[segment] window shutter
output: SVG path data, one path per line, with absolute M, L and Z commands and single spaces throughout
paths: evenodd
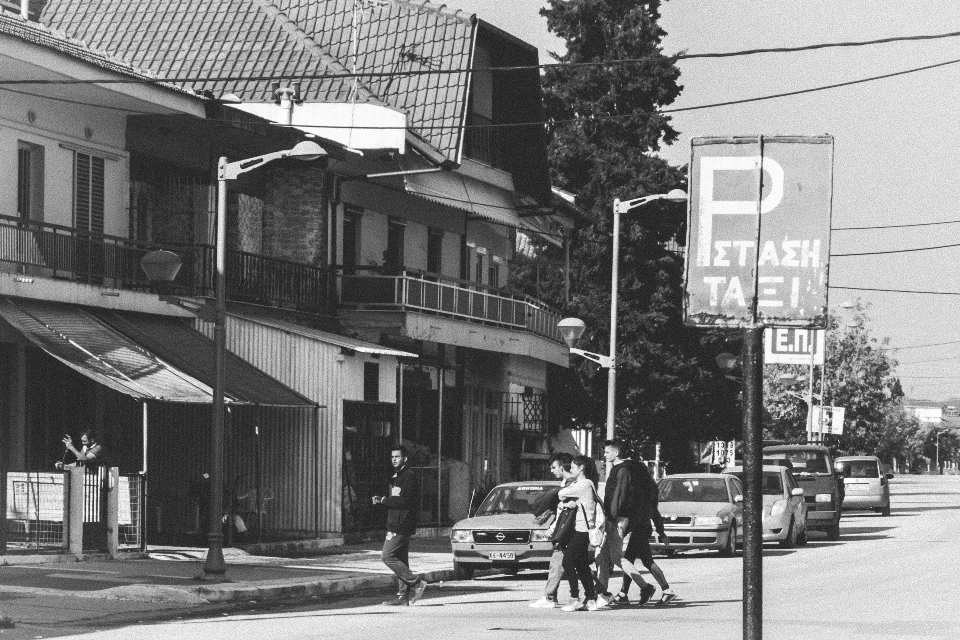
M 104 159 L 79 152 L 75 152 L 74 187 L 74 225 L 76 229 L 102 234 L 104 230 L 105 200 L 105 182 Z

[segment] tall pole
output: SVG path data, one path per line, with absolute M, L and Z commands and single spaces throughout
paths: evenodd
M 743 547 L 743 640 L 762 640 L 762 497 L 762 436 L 761 432 L 763 375 L 763 325 L 755 325 L 744 330 L 742 354 L 744 380 L 743 387 L 743 439 L 745 494 L 743 504 L 744 536 Z
M 616 373 L 616 354 L 618 303 L 620 215 L 618 206 L 615 202 L 613 209 L 613 228 L 611 292 L 610 317 L 610 341 L 609 356 L 612 362 L 608 370 L 607 410 L 606 423 L 606 437 L 609 441 L 615 438 Z
M 223 553 L 223 539 L 222 526 L 223 510 L 224 436 L 225 320 L 225 284 L 227 195 L 227 157 L 220 157 L 218 164 L 218 199 L 216 225 L 215 276 L 215 316 L 214 331 L 215 353 L 215 376 L 213 392 L 211 445 L 211 467 L 209 529 L 209 546 L 204 568 L 204 576 L 220 577 L 227 573 Z

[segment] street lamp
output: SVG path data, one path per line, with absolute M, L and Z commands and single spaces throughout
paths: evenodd
M 220 157 L 218 163 L 218 191 L 216 223 L 215 266 L 215 302 L 213 315 L 215 352 L 215 374 L 212 403 L 211 462 L 210 481 L 210 502 L 208 548 L 203 570 L 203 578 L 222 578 L 226 572 L 223 550 L 223 496 L 224 474 L 223 462 L 224 452 L 224 396 L 226 335 L 225 331 L 226 247 L 227 182 L 273 161 L 289 157 L 305 161 L 311 161 L 327 156 L 326 152 L 317 142 L 303 141 L 289 149 L 229 163 L 226 157 Z M 147 254 L 140 263 L 149 277 L 157 276 L 174 279 L 179 268 L 171 268 L 170 252 L 156 251 Z

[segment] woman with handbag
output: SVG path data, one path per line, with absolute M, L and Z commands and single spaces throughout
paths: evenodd
M 558 508 L 558 522 L 567 518 L 561 517 L 563 509 L 575 509 L 573 532 L 569 534 L 567 541 L 557 541 L 564 546 L 564 569 L 571 575 L 576 575 L 583 587 L 585 599 L 581 602 L 574 601 L 562 608 L 563 611 L 597 611 L 595 586 L 590 569 L 590 531 L 596 527 L 597 502 L 596 497 L 596 468 L 591 459 L 583 455 L 575 456 L 571 464 L 571 471 L 573 482 L 560 490 L 559 495 L 561 502 Z

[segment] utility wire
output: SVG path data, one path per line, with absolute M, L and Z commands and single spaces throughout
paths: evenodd
M 952 244 L 924 247 L 879 251 L 860 252 L 850 253 L 831 253 L 829 257 L 847 257 L 873 255 L 884 255 L 913 252 L 935 250 L 958 247 L 960 243 L 952 243 Z
M 924 41 L 960 37 L 960 30 L 938 34 L 923 34 L 911 36 L 898 36 L 871 40 L 818 43 L 793 47 L 780 47 L 758 48 L 721 52 L 663 54 L 652 56 L 597 61 L 544 63 L 535 65 L 496 66 L 483 68 L 429 69 L 397 71 L 299 74 L 264 75 L 160 77 L 149 79 L 57 80 L 0 80 L 0 84 L 80 84 L 93 82 L 105 84 L 128 83 L 165 83 L 249 81 L 347 79 L 404 77 L 427 75 L 451 75 L 475 71 L 488 72 L 500 72 L 601 67 L 616 67 L 655 62 L 672 62 L 684 60 L 715 59 L 771 54 L 794 53 L 826 49 L 862 47 L 901 42 Z
M 948 291 L 935 291 L 919 290 L 897 289 L 882 288 L 860 287 L 829 285 L 829 289 L 835 289 L 861 291 L 866 291 L 890 293 L 920 294 L 927 295 L 937 295 L 960 296 L 960 292 Z
M 832 231 L 872 230 L 883 229 L 920 227 L 960 223 L 960 220 L 950 220 L 948 221 L 944 221 L 920 223 L 889 225 L 856 226 L 844 227 L 831 227 Z

